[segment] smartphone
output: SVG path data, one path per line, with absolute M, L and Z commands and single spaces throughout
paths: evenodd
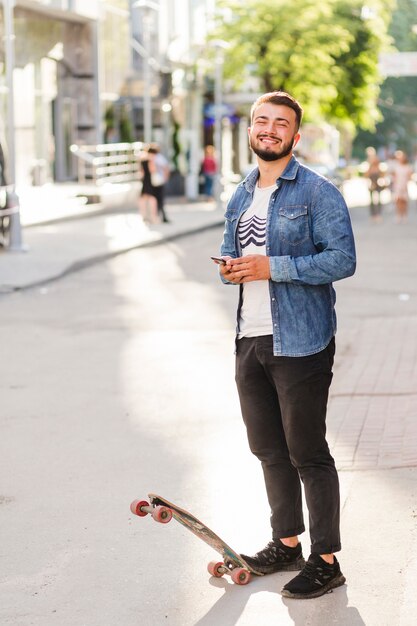
M 224 259 L 220 257 L 215 256 L 211 256 L 211 259 L 215 261 L 216 263 L 220 264 L 225 265 L 226 263 L 225 259 Z

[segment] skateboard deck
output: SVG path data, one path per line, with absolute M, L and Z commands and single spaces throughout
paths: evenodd
M 162 523 L 167 523 L 173 518 L 210 546 L 222 556 L 223 561 L 213 561 L 208 564 L 208 570 L 210 574 L 216 577 L 220 577 L 225 574 L 230 575 L 235 583 L 240 585 L 247 584 L 250 580 L 252 574 L 259 576 L 264 575 L 250 566 L 245 560 L 216 534 L 202 522 L 186 510 L 155 494 L 151 493 L 148 496 L 150 504 L 146 501 L 135 500 L 130 507 L 133 513 L 142 517 L 148 514 L 152 515 L 153 519 Z

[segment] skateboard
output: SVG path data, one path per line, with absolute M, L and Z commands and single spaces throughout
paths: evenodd
M 236 552 L 208 527 L 187 511 L 157 495 L 150 493 L 148 497 L 150 502 L 143 500 L 136 500 L 131 503 L 130 508 L 132 513 L 141 517 L 150 514 L 155 521 L 166 524 L 173 518 L 218 552 L 222 557 L 223 561 L 211 561 L 207 567 L 209 573 L 213 576 L 218 578 L 228 574 L 234 583 L 240 585 L 245 585 L 250 582 L 252 574 L 259 576 L 264 575 L 254 569 Z

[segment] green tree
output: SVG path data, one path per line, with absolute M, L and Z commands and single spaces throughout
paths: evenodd
M 369 131 L 361 130 L 358 134 L 354 144 L 354 156 L 360 159 L 364 157 L 365 148 L 371 145 L 378 149 L 384 148 L 390 153 L 397 148 L 405 150 L 411 156 L 417 151 L 416 137 L 417 133 L 417 76 L 410 76 L 396 77 L 392 76 L 385 79 L 381 86 L 380 94 L 378 102 L 383 119 L 377 124 L 376 129 Z M 401 52 L 417 52 L 417 35 L 415 31 L 415 25 L 417 25 L 417 0 L 397 0 L 397 7 L 393 15 L 389 30 L 397 50 Z
M 226 39 L 231 45 L 225 60 L 225 77 L 232 81 L 235 89 L 244 87 L 245 81 L 252 76 L 258 77 L 261 90 L 267 91 L 281 89 L 287 91 L 299 99 L 305 110 L 305 120 L 315 122 L 325 119 L 347 129 L 352 133 L 357 126 L 373 130 L 380 116 L 377 104 L 381 79 L 378 72 L 378 55 L 389 43 L 387 29 L 394 0 L 369 0 L 369 6 L 365 12 L 363 0 L 276 0 L 221 0 L 218 4 L 222 18 L 212 38 Z

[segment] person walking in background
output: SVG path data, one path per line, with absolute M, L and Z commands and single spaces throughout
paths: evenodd
M 1 189 L 1 187 L 7 187 L 6 172 L 6 166 L 5 157 L 2 146 L 1 141 L 0 143 L 0 209 L 4 209 L 7 208 L 7 193 L 6 189 Z M 3 247 L 5 244 L 6 233 L 8 232 L 10 224 L 10 216 L 4 216 L 0 214 L 0 247 Z
M 204 149 L 204 156 L 201 167 L 201 171 L 204 178 L 204 184 L 203 191 L 208 200 L 214 198 L 214 184 L 216 176 L 217 170 L 217 162 L 215 156 L 215 151 L 214 146 L 210 145 L 206 145 Z
M 7 185 L 6 176 L 6 166 L 4 152 L 1 143 L 0 144 L 0 186 L 5 186 Z
M 170 171 L 168 161 L 160 151 L 158 144 L 151 144 L 151 150 L 156 150 L 154 161 L 156 169 L 156 182 L 154 179 L 154 183 L 162 181 L 162 184 L 157 185 L 157 195 L 156 197 L 157 201 L 158 213 L 161 220 L 166 223 L 170 221 L 167 217 L 165 210 L 165 186 L 169 179 L 170 175 Z
M 382 219 L 382 215 L 381 192 L 384 187 L 381 183 L 383 180 L 383 173 L 380 162 L 375 149 L 372 147 L 368 147 L 366 151 L 368 167 L 364 175 L 368 178 L 368 183 L 370 198 L 370 215 L 373 222 L 380 222 Z
M 161 218 L 164 222 L 168 222 L 164 209 L 164 187 L 169 175 L 169 170 L 167 161 L 159 152 L 159 147 L 155 144 L 149 144 L 141 154 L 140 159 L 140 164 L 142 172 L 142 188 L 139 199 L 139 210 L 144 220 L 153 223 L 158 223 Z
M 392 192 L 395 205 L 397 223 L 404 222 L 407 220 L 409 196 L 408 187 L 408 183 L 411 179 L 413 172 L 412 167 L 405 152 L 399 150 L 395 152 L 396 163 L 393 168 L 393 179 Z
M 334 553 L 341 550 L 340 531 L 340 503 L 338 474 L 326 440 L 326 411 L 335 350 L 335 293 L 332 282 L 353 275 L 356 263 L 354 240 L 348 209 L 340 191 L 325 178 L 299 163 L 292 153 L 300 138 L 299 129 L 303 110 L 296 100 L 284 92 L 272 92 L 262 96 L 252 105 L 249 133 L 250 146 L 257 157 L 258 166 L 237 187 L 226 209 L 224 237 L 221 247 L 223 262 L 218 268 L 224 284 L 240 285 L 237 313 L 236 362 L 236 384 L 251 451 L 261 461 L 271 513 L 272 539 L 264 549 L 252 556 L 243 556 L 252 567 L 265 574 L 280 571 L 302 570 L 280 591 L 287 598 L 316 598 L 343 584 L 345 580 Z M 298 535 L 304 531 L 301 482 L 304 487 L 310 522 L 311 555 L 305 564 Z
M 152 184 L 151 178 L 151 174 L 155 172 L 156 168 L 154 162 L 155 152 L 151 152 L 149 146 L 141 152 L 139 160 L 142 178 L 142 187 L 139 198 L 139 210 L 142 217 L 145 222 L 156 223 L 158 222 L 157 187 Z

